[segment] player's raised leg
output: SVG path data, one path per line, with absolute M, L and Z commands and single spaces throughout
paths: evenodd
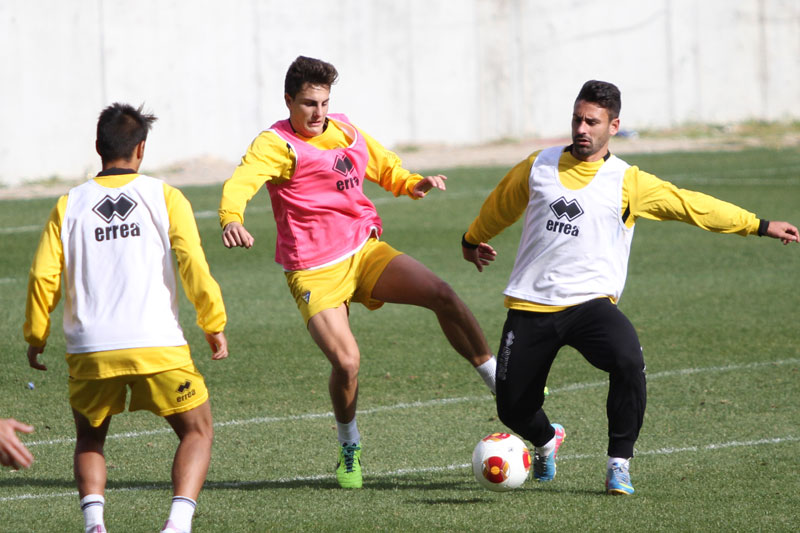
M 173 498 L 169 517 L 162 530 L 169 533 L 189 532 L 198 497 L 206 477 L 210 462 L 213 439 L 213 426 L 209 400 L 191 410 L 164 417 L 174 430 L 180 441 L 174 457 L 172 470 Z
M 360 364 L 360 352 L 355 339 L 350 329 L 347 306 L 343 304 L 337 308 L 323 310 L 311 317 L 308 322 L 309 333 L 331 363 L 331 373 L 329 381 L 329 391 L 336 421 L 340 448 L 336 473 L 339 484 L 344 488 L 362 488 L 362 478 L 360 457 L 361 453 L 361 443 L 356 421 L 356 410 L 358 391 L 358 375 Z
M 76 445 L 74 455 L 74 474 L 79 494 L 81 509 L 84 514 L 85 533 L 102 533 L 106 531 L 104 523 L 104 493 L 107 476 L 106 463 L 103 451 L 105 441 L 111 418 L 107 417 L 98 427 L 92 426 L 88 419 L 73 408 L 73 415 L 76 426 Z
M 399 255 L 390 261 L 378 279 L 372 291 L 372 298 L 390 303 L 410 304 L 427 308 L 435 313 L 443 332 L 453 348 L 476 368 L 492 392 L 495 392 L 495 375 L 496 361 L 492 355 L 486 339 L 477 321 L 471 311 L 451 287 L 424 265 L 408 255 Z

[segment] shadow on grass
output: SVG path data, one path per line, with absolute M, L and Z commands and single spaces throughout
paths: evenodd
M 19 478 L 17 479 L 4 479 L 0 480 L 0 492 L 4 489 L 60 488 L 77 490 L 75 482 L 73 478 L 63 479 L 55 479 L 41 478 L 37 479 L 25 478 Z M 109 480 L 106 485 L 106 490 L 171 490 L 172 485 L 167 476 L 163 481 L 150 481 L 130 482 L 123 480 Z
M 0 480 L 0 489 L 11 488 L 27 488 L 25 487 L 36 488 L 47 487 L 54 488 L 75 489 L 75 483 L 72 478 L 66 479 L 49 479 L 13 478 L 9 478 Z
M 332 476 L 328 478 L 307 480 L 286 480 L 210 481 L 204 485 L 203 491 L 228 490 L 238 490 L 251 491 L 255 490 L 290 489 L 343 490 Z M 364 482 L 363 491 L 388 491 L 395 492 L 399 490 L 420 491 L 459 491 L 473 493 L 484 490 L 472 482 L 450 481 L 435 482 L 425 481 L 413 482 L 406 480 L 368 480 Z M 570 489 L 551 487 L 538 487 L 534 486 L 518 489 L 514 492 L 538 492 L 544 494 L 561 494 L 606 496 L 604 491 L 588 489 Z M 469 499 L 457 499 L 445 498 L 441 499 L 421 498 L 417 501 L 422 504 L 485 502 L 494 501 L 495 493 L 485 491 L 485 496 L 475 496 Z
M 365 478 L 363 491 L 442 491 L 470 493 L 470 498 L 417 498 L 417 502 L 422 504 L 486 502 L 494 501 L 496 494 L 481 488 L 470 478 L 446 479 L 438 481 L 388 477 Z M 333 475 L 322 475 L 296 479 L 250 480 L 230 480 L 212 479 L 205 482 L 202 491 L 222 491 L 233 490 L 250 491 L 283 489 L 342 490 Z M 0 493 L 21 490 L 36 495 L 37 489 L 52 488 L 76 490 L 75 481 L 71 478 L 31 478 L 12 475 L 0 480 Z M 153 490 L 171 490 L 172 486 L 167 473 L 163 479 L 155 481 L 132 480 L 128 481 L 122 479 L 108 480 L 106 487 L 110 491 Z M 514 492 L 537 492 L 543 494 L 605 495 L 603 491 L 547 486 L 530 483 Z
M 425 505 L 454 504 L 473 503 L 487 503 L 496 504 L 499 498 L 503 498 L 505 493 L 494 493 L 487 491 L 482 492 L 474 486 L 454 487 L 451 483 L 450 485 L 442 484 L 442 486 L 431 488 L 451 491 L 455 490 L 478 491 L 483 495 L 475 496 L 468 499 L 444 498 L 413 498 L 405 502 L 410 503 Z M 535 494 L 539 497 L 546 497 L 548 496 L 559 497 L 563 495 L 608 497 L 604 491 L 588 489 L 540 488 L 534 488 L 531 487 L 514 490 L 514 494 L 531 495 Z M 416 490 L 424 490 L 424 487 L 407 487 Z M 396 487 L 391 490 L 396 490 Z

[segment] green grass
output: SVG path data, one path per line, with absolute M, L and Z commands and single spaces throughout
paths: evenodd
M 528 482 L 518 491 L 499 495 L 479 488 L 467 467 L 474 444 L 487 432 L 502 430 L 492 400 L 476 373 L 448 347 L 430 311 L 392 305 L 372 313 L 354 305 L 351 321 L 362 351 L 359 427 L 364 437 L 365 490 L 344 492 L 335 487 L 336 436 L 327 393 L 328 364 L 308 336 L 273 257 L 275 228 L 263 191 L 251 203 L 246 224 L 257 239 L 252 250 L 226 250 L 221 245 L 215 212 L 220 186 L 184 188 L 194 206 L 212 272 L 221 284 L 229 314 L 230 359 L 212 363 L 188 302 L 182 300 L 182 321 L 197 363 L 209 385 L 217 428 L 213 461 L 193 525 L 196 533 L 224 531 L 795 531 L 800 519 L 796 496 L 800 490 L 800 346 L 797 275 L 800 270 L 800 247 L 760 238 L 710 234 L 683 224 L 642 221 L 637 225 L 626 291 L 619 305 L 638 328 L 648 366 L 649 407 L 631 471 L 637 494 L 627 499 L 603 495 L 606 436 L 605 377 L 569 348 L 560 353 L 551 373 L 547 413 L 568 429 L 556 481 L 544 485 Z M 60 305 L 44 358 L 51 370 L 43 374 L 27 367 L 21 331 L 27 272 L 41 228 L 55 199 L 0 201 L 0 333 L 4 370 L 0 375 L 0 414 L 35 424 L 36 434 L 24 437 L 37 458 L 32 470 L 0 473 L 0 518 L 3 531 L 80 531 L 82 521 L 71 473 L 73 427 L 68 406 Z M 460 237 L 505 168 L 448 169 L 448 190 L 415 203 L 367 185 L 385 222 L 385 240 L 420 260 L 453 285 L 474 312 L 495 349 L 505 315 L 501 295 L 515 255 L 520 227 L 511 227 L 493 241 L 499 260 L 482 274 L 460 258 Z M 683 187 L 702 191 L 743 206 L 766 218 L 798 221 L 800 151 L 752 150 L 733 153 L 626 156 L 627 161 Z M 156 531 L 167 515 L 170 495 L 169 469 L 177 440 L 158 417 L 139 412 L 114 417 L 106 452 L 109 463 L 106 521 L 110 531 Z

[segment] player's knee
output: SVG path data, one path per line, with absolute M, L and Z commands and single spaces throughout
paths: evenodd
M 507 409 L 503 409 L 498 406 L 498 418 L 502 423 L 516 433 L 520 433 L 525 426 L 525 421 L 522 413 L 515 410 Z
M 645 364 L 642 355 L 641 348 L 631 349 L 622 351 L 617 355 L 616 360 L 615 368 L 614 372 L 620 375 L 635 377 L 638 377 L 644 374 Z
M 351 379 L 357 378 L 360 367 L 360 358 L 355 356 L 350 356 L 346 355 L 338 357 L 332 361 L 332 367 L 334 372 L 342 378 Z
M 213 442 L 214 437 L 213 422 L 205 417 L 196 421 L 188 427 L 183 437 L 184 438 L 188 437 L 192 439 L 196 442 L 198 441 L 203 442 L 209 445 Z
M 540 409 L 541 405 L 537 406 L 525 405 L 524 407 L 520 406 L 513 406 L 503 405 L 498 402 L 497 411 L 499 420 L 505 425 L 517 433 L 525 433 L 525 429 L 529 427 L 531 423 L 531 415 Z
M 213 424 L 210 407 L 207 401 L 188 411 L 168 416 L 167 420 L 173 428 L 180 440 L 182 441 L 188 437 L 193 441 L 204 441 L 210 444 L 213 440 L 214 435 Z
M 429 297 L 430 308 L 436 311 L 449 311 L 461 305 L 461 300 L 449 284 L 441 279 L 437 279 L 431 286 Z
M 209 424 L 200 428 L 198 432 L 198 436 L 210 444 L 214 441 L 214 435 L 213 424 Z
M 104 440 L 99 440 L 91 436 L 83 435 L 85 436 L 78 436 L 76 440 L 75 453 L 89 453 L 87 452 L 97 453 L 103 456 L 104 444 Z

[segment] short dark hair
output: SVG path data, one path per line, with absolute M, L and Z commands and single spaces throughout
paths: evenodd
M 96 144 L 97 151 L 103 162 L 114 161 L 120 159 L 129 159 L 137 145 L 142 141 L 146 140 L 148 132 L 157 119 L 155 115 L 143 112 L 143 104 L 137 110 L 128 104 L 114 103 L 103 110 L 100 114 L 97 125 Z
M 614 84 L 607 82 L 595 80 L 588 80 L 582 87 L 575 101 L 584 101 L 596 104 L 607 110 L 610 120 L 618 118 L 621 110 L 621 94 L 618 88 Z
M 302 89 L 304 84 L 318 85 L 325 86 L 329 88 L 337 81 L 338 73 L 335 67 L 331 64 L 321 60 L 302 56 L 298 56 L 289 67 L 286 74 L 284 88 L 285 93 L 294 98 Z

